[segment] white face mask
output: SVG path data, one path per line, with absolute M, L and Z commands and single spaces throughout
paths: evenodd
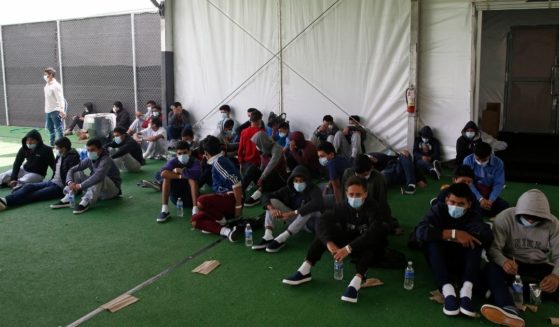
M 361 207 L 362 206 L 364 202 L 363 198 L 357 197 L 349 197 L 348 195 L 347 199 L 348 203 L 352 208 L 357 209 Z
M 328 163 L 328 159 L 325 157 L 321 157 L 319 158 L 319 162 L 322 166 L 326 166 Z
M 113 107 L 112 110 L 115 114 L 117 111 L 117 107 Z
M 488 165 L 489 161 L 490 160 L 488 160 L 484 162 L 482 162 L 477 159 L 475 159 L 475 162 L 482 167 L 486 167 Z
M 474 132 L 465 132 L 465 136 L 469 139 L 473 139 L 476 133 Z
M 190 158 L 188 154 L 184 154 L 180 155 L 177 155 L 177 157 L 180 163 L 184 165 L 188 163 L 189 159 Z
M 523 226 L 526 227 L 531 228 L 529 227 L 534 227 L 538 224 L 537 220 L 536 222 L 530 222 L 522 216 L 519 217 L 520 221 Z
M 147 110 L 149 113 L 152 109 L 152 107 L 150 106 L 149 107 L 148 105 Z
M 229 117 L 229 114 L 226 112 L 221 112 L 221 117 L 224 118 L 224 119 Z
M 154 114 L 153 115 L 154 117 L 158 117 L 160 114 L 160 112 L 156 111 L 152 113 Z
M 306 187 L 306 183 L 305 182 L 299 183 L 294 182 L 293 185 L 294 185 L 294 189 L 298 192 L 302 192 L 304 191 Z
M 422 137 L 422 142 L 424 143 L 428 143 L 429 142 L 429 138 L 426 138 Z
M 45 82 L 48 82 L 48 76 L 47 75 L 43 75 L 43 78 Z
M 287 136 L 287 133 L 281 132 L 278 133 L 279 137 L 281 137 L 282 138 Z

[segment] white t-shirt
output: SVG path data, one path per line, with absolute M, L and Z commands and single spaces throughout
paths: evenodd
M 144 139 L 148 137 L 151 137 L 160 135 L 164 136 L 162 140 L 166 140 L 167 138 L 167 132 L 165 128 L 161 127 L 156 131 L 155 131 L 150 127 L 147 128 L 141 131 L 142 136 Z M 158 140 L 159 141 L 162 139 Z
M 47 82 L 44 88 L 45 100 L 45 113 L 50 113 L 56 111 L 64 112 L 64 101 L 62 87 L 54 78 L 50 83 Z

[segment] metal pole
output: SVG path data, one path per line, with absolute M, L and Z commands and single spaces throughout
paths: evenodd
M 279 96 L 278 102 L 279 106 L 279 113 L 282 114 L 283 112 L 283 61 L 282 54 L 283 56 L 282 43 L 282 15 L 281 0 L 278 0 L 277 4 L 278 6 L 277 11 L 278 9 L 278 46 L 279 52 L 278 56 L 279 82 L 279 92 L 278 96 Z
M 135 27 L 135 14 L 131 12 L 131 23 L 132 45 L 132 57 L 133 73 L 134 95 L 134 99 L 135 111 L 138 111 L 138 104 L 137 75 L 136 58 Z
M 483 12 L 481 9 L 477 14 L 477 21 L 475 35 L 476 35 L 475 54 L 475 77 L 474 96 L 473 105 L 471 105 L 473 112 L 470 113 L 470 117 L 474 122 L 478 123 L 479 113 L 480 80 L 481 68 L 480 70 L 481 61 L 481 52 L 482 30 Z M 475 7 L 473 9 L 475 12 Z
M 418 58 L 417 56 L 418 52 L 419 30 L 419 17 L 420 13 L 419 2 L 415 0 L 410 1 L 411 8 L 410 25 L 410 62 L 409 81 L 409 85 L 414 87 L 416 91 L 416 100 L 415 98 L 416 109 L 414 113 L 408 113 L 407 122 L 407 147 L 410 152 L 413 148 L 417 126 L 417 114 L 419 106 L 419 97 L 417 94 L 419 93 L 418 80 Z
M 5 111 L 6 121 L 6 125 L 9 126 L 10 124 L 9 120 L 8 101 L 7 89 L 6 78 L 6 73 L 4 57 L 4 52 L 3 33 L 2 26 L 0 26 L 0 50 L 2 74 L 3 85 L 4 97 Z
M 63 93 L 64 94 L 63 72 L 62 67 L 62 59 L 61 40 L 60 23 L 60 19 L 56 21 L 57 25 L 57 43 L 58 55 L 59 69 L 59 73 L 60 83 L 62 87 Z

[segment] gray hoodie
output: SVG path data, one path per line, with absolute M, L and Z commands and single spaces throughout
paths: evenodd
M 503 211 L 496 217 L 493 228 L 494 240 L 488 252 L 489 258 L 497 264 L 502 266 L 506 260 L 510 260 L 514 259 L 520 262 L 531 264 L 535 264 L 548 263 L 554 265 L 553 273 L 559 277 L 559 223 L 557 219 L 550 211 L 549 203 L 544 193 L 536 189 L 531 189 L 521 195 L 517 202 L 517 206 L 509 208 Z M 532 227 L 525 227 L 520 222 L 518 218 L 524 214 L 536 216 L 545 220 Z
M 263 160 L 266 158 L 262 158 L 261 162 L 261 166 L 262 172 L 261 178 L 264 179 L 273 171 L 283 158 L 283 151 L 281 146 L 273 141 L 266 133 L 265 131 L 259 131 L 251 137 L 251 142 L 253 142 L 261 153 L 263 157 L 270 157 L 269 161 Z

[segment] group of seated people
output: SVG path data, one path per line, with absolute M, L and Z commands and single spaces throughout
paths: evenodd
M 75 214 L 82 214 L 98 201 L 121 197 L 121 172 L 140 172 L 147 159 L 167 158 L 169 147 L 175 148 L 175 153 L 156 174 L 155 181 L 145 181 L 161 193 L 161 211 L 155 220 L 162 224 L 170 219 L 169 199 L 175 205 L 180 198 L 186 207 L 192 208 L 191 224 L 196 229 L 237 241 L 244 231 L 232 222 L 242 216 L 244 207 L 260 205 L 264 208 L 264 235 L 251 248 L 256 251 L 279 252 L 290 238 L 301 231 L 315 234 L 305 259 L 295 273 L 282 281 L 289 285 L 299 285 L 311 280 L 311 269 L 327 250 L 337 262 L 347 258 L 356 265 L 356 273 L 341 297 L 343 301 L 355 303 L 369 267 L 402 268 L 406 261 L 388 246 L 388 235 L 403 233 L 388 204 L 387 189 L 393 185 L 400 185 L 402 194 L 414 194 L 417 186 L 426 186 L 426 173 L 436 180 L 441 180 L 441 146 L 428 125 L 420 130 L 412 152 L 404 150 L 392 155 L 378 152 L 366 153 L 363 142 L 367 133 L 358 116 L 350 116 L 347 127 L 341 130 L 334 124 L 332 116 L 326 115 L 308 141 L 302 131 L 292 131 L 285 118 L 275 116 L 265 124 L 260 110 L 249 108 L 247 122 L 240 124 L 231 118 L 231 108 L 226 105 L 219 107 L 220 118 L 214 133 L 197 142 L 186 112 L 178 102 L 172 106 L 166 130 L 161 123 L 161 108 L 150 100 L 146 114 L 137 114 L 135 120 L 127 126 L 117 124 L 110 141 L 104 144 L 97 138 L 87 140 L 87 157 L 82 159 L 66 136 L 56 140 L 53 149 L 44 144 L 38 131 L 32 130 L 24 137 L 11 170 L 0 174 L 0 183 L 13 189 L 9 195 L 0 199 L 0 211 L 38 201 L 59 199 L 49 207 L 55 209 L 71 207 L 74 197 L 80 197 L 72 209 Z M 493 303 L 482 306 L 482 314 L 493 322 L 518 326 L 524 323 L 507 289 L 516 275 L 539 284 L 544 294 L 557 299 L 559 282 L 559 223 L 551 213 L 547 197 L 537 189 L 525 191 L 514 208 L 500 197 L 505 181 L 503 162 L 494 154 L 490 145 L 482 141 L 477 126 L 469 121 L 457 142 L 457 164 L 452 185 L 442 189 L 410 236 L 410 246 L 423 252 L 444 297 L 443 314 L 476 316 L 471 299 L 474 293 L 487 294 Z M 483 249 L 487 251 L 488 261 L 480 271 Z M 43 181 L 49 167 L 55 172 L 49 181 Z M 274 236 L 276 222 L 286 227 Z M 483 218 L 494 218 L 493 229 Z M 212 189 L 211 193 L 200 191 L 205 184 Z M 123 111 L 122 105 L 114 105 L 115 112 Z M 79 117 L 73 120 L 78 127 L 81 121 Z

